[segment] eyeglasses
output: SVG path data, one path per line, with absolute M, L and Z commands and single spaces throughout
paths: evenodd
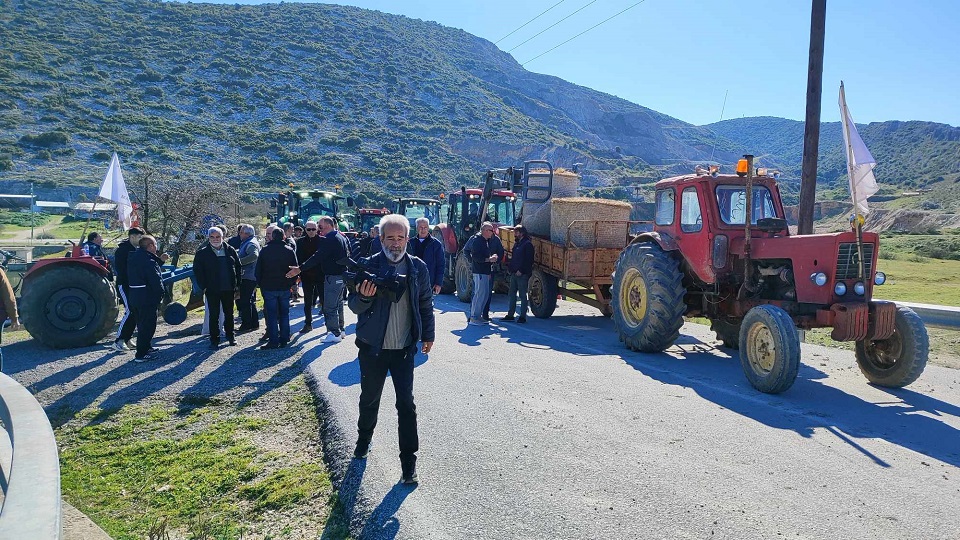
M 304 230 L 308 231 L 306 232 L 317 231 L 317 229 L 315 228 L 308 228 Z

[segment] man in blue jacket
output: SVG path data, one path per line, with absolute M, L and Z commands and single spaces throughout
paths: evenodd
M 464 250 L 469 252 L 472 263 L 473 281 L 473 293 L 469 321 L 470 325 L 483 325 L 490 319 L 485 314 L 485 310 L 489 309 L 489 301 L 492 291 L 492 280 L 493 266 L 499 258 L 492 245 L 494 234 L 494 225 L 490 222 L 484 222 L 481 226 L 481 231 L 471 238 Z
M 430 228 L 429 219 L 419 217 L 416 221 L 416 228 L 417 236 L 407 244 L 407 252 L 423 260 L 429 271 L 433 294 L 439 294 L 444 275 L 445 265 L 443 247 L 441 243 L 430 234 Z
M 388 372 L 392 377 L 397 399 L 399 445 L 402 474 L 401 483 L 417 484 L 416 455 L 419 445 L 413 390 L 414 357 L 418 351 L 417 342 L 422 342 L 421 353 L 428 354 L 432 348 L 435 336 L 435 321 L 433 309 L 433 297 L 429 271 L 422 260 L 405 252 L 409 234 L 409 223 L 403 216 L 392 214 L 381 218 L 381 235 L 385 249 L 368 259 L 371 265 L 379 269 L 394 268 L 397 274 L 407 276 L 407 285 L 402 295 L 394 301 L 370 281 L 362 281 L 351 291 L 348 301 L 349 309 L 358 315 L 356 337 L 361 376 L 361 393 L 359 403 L 358 438 L 354 453 L 356 459 L 366 459 L 376 423 L 383 386 Z
M 160 267 L 164 262 L 157 254 L 157 241 L 151 234 L 140 237 L 137 249 L 129 255 L 127 266 L 129 300 L 137 321 L 137 341 L 134 361 L 138 363 L 154 359 L 152 343 L 156 328 L 158 309 L 163 297 Z
M 508 304 L 508 313 L 501 321 L 514 321 L 518 294 L 520 302 L 519 316 L 515 321 L 519 323 L 526 323 L 528 283 L 532 273 L 534 258 L 534 247 L 523 226 L 519 225 L 514 230 L 516 241 L 511 252 L 511 256 L 508 266 L 509 281 Z

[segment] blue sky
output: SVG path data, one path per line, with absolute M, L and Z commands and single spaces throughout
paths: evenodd
M 497 44 L 507 52 L 540 30 L 583 7 L 581 11 L 540 36 L 516 48 L 510 53 L 530 71 L 554 75 L 634 102 L 694 124 L 712 123 L 720 118 L 726 92 L 727 98 L 723 118 L 773 116 L 802 120 L 804 116 L 811 0 L 646 0 L 599 27 L 537 59 L 531 59 L 637 2 L 637 0 L 564 0 L 540 18 Z M 839 121 L 837 97 L 840 80 L 844 80 L 849 108 L 856 123 L 890 120 L 928 120 L 960 126 L 960 0 L 827 0 L 826 35 L 823 82 L 822 121 Z M 561 0 L 345 0 L 340 3 L 428 20 L 459 28 L 494 42 Z M 263 1 L 239 1 L 248 5 Z

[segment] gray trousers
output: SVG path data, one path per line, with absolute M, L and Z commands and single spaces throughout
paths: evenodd
M 481 320 L 484 314 L 484 309 L 491 295 L 491 275 L 487 274 L 481 274 L 473 273 L 473 294 L 471 302 L 471 308 L 470 315 L 471 319 Z
M 519 317 L 525 318 L 527 313 L 528 299 L 528 287 L 530 275 L 517 276 L 511 273 L 509 281 L 508 302 L 508 316 L 514 316 L 518 294 L 520 303 Z
M 327 331 L 337 334 L 341 334 L 344 329 L 344 309 L 343 305 L 344 281 L 342 275 L 327 275 L 324 279 L 323 302 L 323 312 Z

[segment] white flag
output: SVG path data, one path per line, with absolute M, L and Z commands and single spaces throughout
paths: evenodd
M 855 211 L 865 215 L 869 212 L 867 199 L 879 190 L 877 182 L 873 172 L 876 162 L 860 136 L 846 104 L 843 83 L 841 82 L 839 101 L 846 153 L 848 174 L 850 190 L 856 207 Z
M 123 224 L 125 229 L 129 229 L 132 224 L 132 207 L 121 169 L 118 155 L 114 153 L 110 164 L 99 193 L 100 197 L 111 200 L 117 204 L 118 218 Z

